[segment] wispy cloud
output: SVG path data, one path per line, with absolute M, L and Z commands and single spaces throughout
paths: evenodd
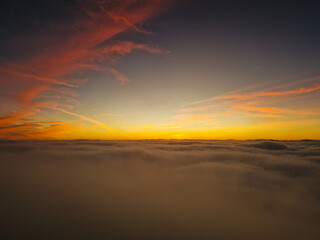
M 187 114 L 188 118 L 201 118 L 204 116 L 219 116 L 229 120 L 228 124 L 240 123 L 250 125 L 259 124 L 264 121 L 273 122 L 283 121 L 290 122 L 294 122 L 298 119 L 307 121 L 308 119 L 319 120 L 320 114 L 319 108 L 320 86 L 320 76 L 286 83 L 279 83 L 275 86 L 261 85 L 250 86 L 246 88 L 239 89 L 226 94 L 210 98 L 185 104 L 174 111 L 176 113 Z M 222 121 L 218 121 L 223 127 L 227 127 Z
M 108 70 L 116 79 L 116 80 L 120 81 L 123 86 L 126 83 L 130 82 L 130 81 L 127 76 L 126 76 L 117 70 L 112 68 L 107 68 L 107 72 Z
M 120 132 L 116 130 L 102 122 L 96 120 L 79 114 L 68 111 L 63 109 L 56 108 L 54 109 L 70 115 L 75 116 L 86 121 L 88 121 L 108 130 L 116 133 L 119 134 Z
M 316 77 L 311 79 L 314 83 L 311 82 L 312 85 L 299 87 L 294 89 L 278 91 L 267 91 L 267 90 L 247 92 L 243 93 L 233 94 L 232 93 L 205 99 L 184 104 L 182 107 L 186 107 L 192 105 L 196 105 L 209 103 L 221 99 L 249 100 L 261 97 L 278 97 L 292 95 L 308 94 L 320 90 L 320 86 L 319 81 L 320 81 L 320 77 Z M 300 84 L 305 82 L 308 80 L 307 83 L 310 82 L 310 79 L 307 79 L 305 80 L 297 81 L 295 81 L 289 84 L 282 84 L 276 88 L 292 87 L 290 86 L 294 85 L 301 83 Z M 244 91 L 248 89 L 244 87 L 244 89 L 233 91 L 234 92 Z M 207 106 L 202 106 L 205 107 Z
M 42 98 L 51 98 L 55 103 L 50 102 L 52 106 L 70 109 L 74 105 L 82 105 L 71 90 L 86 82 L 74 77 L 74 73 L 87 70 L 104 71 L 109 73 L 122 84 L 129 82 L 129 78 L 114 68 L 115 60 L 128 54 L 135 50 L 146 51 L 153 54 L 164 54 L 168 51 L 142 44 L 137 44 L 129 41 L 109 42 L 109 40 L 118 34 L 130 30 L 146 33 L 140 26 L 147 20 L 157 15 L 169 5 L 171 1 L 163 0 L 148 1 L 128 0 L 111 2 L 106 0 L 94 0 L 90 1 L 79 2 L 78 11 L 75 18 L 69 22 L 65 22 L 63 26 L 58 25 L 52 28 L 50 33 L 38 31 L 39 35 L 26 36 L 20 41 L 27 43 L 26 38 L 32 39 L 33 44 L 38 43 L 46 48 L 40 48 L 22 59 L 14 61 L 2 61 L 0 68 L 0 84 L 2 88 L 1 92 L 8 102 L 13 101 L 31 114 L 43 108 L 45 104 L 41 105 Z M 64 109 L 65 113 L 90 121 L 110 130 L 116 131 L 109 126 L 96 121 L 68 111 Z M 12 126 L 16 125 L 16 121 L 21 118 L 18 111 L 3 117 L 1 121 L 8 121 L 12 119 Z M 4 88 L 10 88 L 10 91 L 4 91 Z
M 269 97 L 280 96 L 291 95 L 295 95 L 313 92 L 319 90 L 320 90 L 320 84 L 316 84 L 316 85 L 309 87 L 302 87 L 297 89 L 282 91 L 278 91 L 270 92 L 262 91 L 245 94 L 229 95 L 217 97 L 214 99 L 247 99 L 259 97 Z

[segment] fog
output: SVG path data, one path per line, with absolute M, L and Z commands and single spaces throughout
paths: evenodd
M 74 239 L 170 239 L 213 239 L 217 240 L 224 239 L 289 239 L 306 240 L 320 239 L 320 141 L 278 141 L 266 140 L 244 141 L 193 141 L 189 140 L 177 141 L 152 140 L 140 141 L 98 141 L 86 140 L 64 141 L 12 141 L 0 140 L 1 235 L 0 239 L 51 239 L 55 240 Z

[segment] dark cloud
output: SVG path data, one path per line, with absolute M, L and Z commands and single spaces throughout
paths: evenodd
M 319 141 L 267 141 L 278 145 L 288 147 L 274 151 L 270 147 L 258 148 L 254 146 L 265 145 L 265 141 L 165 141 L 161 140 L 139 141 L 103 141 L 95 140 L 53 141 L 12 141 L 0 140 L 1 235 L 0 239 L 232 239 L 319 239 L 320 209 L 320 165 L 317 157 L 320 151 Z
M 284 150 L 289 148 L 285 145 L 285 144 L 277 142 L 265 141 L 264 142 L 256 143 L 257 144 L 247 145 L 250 146 L 263 149 L 274 150 Z

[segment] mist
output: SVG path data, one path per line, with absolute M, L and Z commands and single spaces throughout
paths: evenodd
M 320 238 L 320 141 L 283 141 L 263 140 L 241 141 L 193 141 L 189 140 L 101 141 L 85 140 L 63 141 L 14 141 L 0 140 L 1 232 L 0 239 L 172 239 L 295 239 L 311 240 Z

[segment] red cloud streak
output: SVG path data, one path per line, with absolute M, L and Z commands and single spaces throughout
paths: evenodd
M 74 71 L 86 68 L 91 68 L 96 70 L 101 68 L 91 63 L 92 58 L 99 57 L 105 58 L 106 55 L 116 54 L 122 56 L 131 52 L 135 49 L 142 50 L 152 53 L 160 54 L 165 52 L 157 48 L 150 47 L 142 44 L 136 44 L 129 42 L 122 42 L 103 48 L 98 46 L 118 34 L 127 30 L 142 31 L 138 26 L 150 18 L 155 16 L 167 7 L 173 1 L 165 0 L 155 0 L 151 1 L 143 0 L 99 1 L 87 1 L 84 6 L 79 6 L 83 17 L 65 26 L 66 31 L 64 35 L 53 32 L 50 43 L 46 49 L 17 62 L 6 62 L 0 66 L 0 85 L 4 87 L 11 86 L 10 93 L 2 89 L 2 94 L 7 95 L 7 100 L 16 102 L 25 108 L 19 111 L 0 118 L 0 128 L 6 128 L 6 136 L 10 135 L 9 128 L 19 123 L 26 126 L 27 122 L 23 119 L 26 115 L 33 114 L 35 110 L 41 108 L 41 104 L 34 102 L 35 99 L 43 96 L 44 91 L 56 90 L 58 86 L 64 86 L 68 88 L 76 87 L 72 77 Z M 123 74 L 112 68 L 104 68 L 110 73 L 123 83 L 128 82 L 128 79 Z M 40 42 L 42 38 L 48 39 L 48 36 L 33 36 L 35 43 Z M 17 89 L 11 88 L 14 82 L 21 87 Z M 70 96 L 65 96 L 60 92 L 62 99 L 69 99 Z M 36 128 L 40 129 L 42 124 L 37 124 Z M 59 105 L 59 103 L 51 103 L 51 105 Z M 34 132 L 35 127 L 33 124 L 32 128 Z

